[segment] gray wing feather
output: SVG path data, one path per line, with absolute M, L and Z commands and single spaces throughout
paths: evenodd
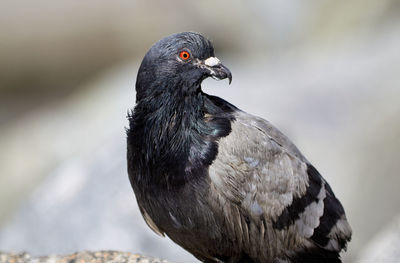
M 294 249 L 300 246 L 312 246 L 315 242 L 310 239 L 320 223 L 320 219 L 324 212 L 324 200 L 326 196 L 325 181 L 318 175 L 321 184 L 308 204 L 294 219 L 286 228 L 276 229 L 273 224 L 285 213 L 287 209 L 295 200 L 310 194 L 308 189 L 312 183 L 309 178 L 307 169 L 309 164 L 306 159 L 289 139 L 268 122 L 260 118 L 239 111 L 235 114 L 236 119 L 232 124 L 232 132 L 226 137 L 220 138 L 218 156 L 209 169 L 209 174 L 213 187 L 227 199 L 239 207 L 241 214 L 252 219 L 250 223 L 241 221 L 241 233 L 240 238 L 253 250 L 255 246 L 265 246 L 268 241 L 267 251 L 257 251 L 263 253 L 276 254 L 280 247 L 284 249 Z M 347 236 L 351 235 L 351 231 L 345 219 L 345 225 L 341 224 Z M 252 240 L 254 234 L 258 240 Z M 329 235 L 333 240 L 336 235 Z
M 250 115 L 245 116 L 240 111 L 232 125 L 232 131 L 230 135 L 221 139 L 219 143 L 219 153 L 214 163 L 210 166 L 209 173 L 212 180 L 216 187 L 222 190 L 228 199 L 238 204 L 255 217 L 265 214 L 268 218 L 275 219 L 281 214 L 284 208 L 292 203 L 293 197 L 303 195 L 308 185 L 307 168 L 304 158 L 294 145 L 289 142 L 281 133 L 266 122 L 262 123 L 260 119 Z M 249 116 L 253 118 L 249 120 Z

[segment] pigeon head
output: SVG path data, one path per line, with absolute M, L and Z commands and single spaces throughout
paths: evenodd
M 138 72 L 136 84 L 137 100 L 147 96 L 154 96 L 160 93 L 179 93 L 188 94 L 193 93 L 200 89 L 200 85 L 203 80 L 208 77 L 212 77 L 218 80 L 228 78 L 230 83 L 232 79 L 231 72 L 214 55 L 214 49 L 211 42 L 200 34 L 191 32 L 183 32 L 168 36 L 155 43 L 146 54 L 142 62 Z

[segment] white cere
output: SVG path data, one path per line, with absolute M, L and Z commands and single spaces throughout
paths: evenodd
M 211 57 L 207 58 L 204 62 L 204 64 L 210 67 L 212 67 L 220 64 L 220 60 L 218 58 L 214 57 Z

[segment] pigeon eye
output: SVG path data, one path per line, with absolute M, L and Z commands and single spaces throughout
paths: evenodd
M 187 60 L 191 57 L 190 56 L 189 52 L 185 51 L 181 51 L 179 54 L 179 57 L 183 60 Z

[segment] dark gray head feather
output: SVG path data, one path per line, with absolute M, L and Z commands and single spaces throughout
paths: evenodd
M 180 82 L 188 82 L 189 85 L 194 84 L 199 84 L 208 74 L 207 70 L 200 68 L 194 64 L 199 60 L 203 60 L 214 56 L 214 50 L 210 41 L 204 37 L 197 33 L 189 32 L 182 32 L 164 38 L 153 45 L 147 53 L 144 58 L 138 72 L 136 85 L 137 99 L 142 98 L 147 93 L 155 89 L 161 92 L 169 92 L 165 88 L 168 86 L 175 86 Z M 190 52 L 191 57 L 189 63 L 183 63 L 177 59 L 179 52 L 184 50 Z

